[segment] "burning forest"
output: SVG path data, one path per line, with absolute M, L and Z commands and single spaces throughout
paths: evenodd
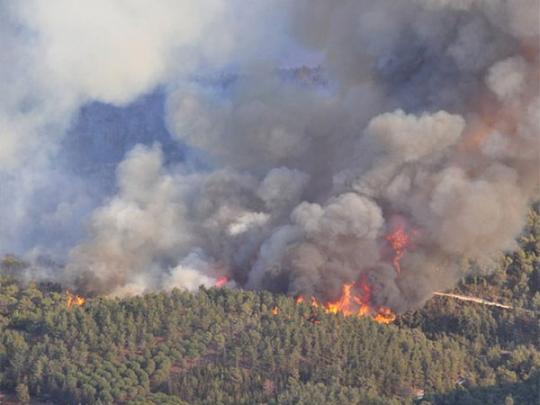
M 86 302 L 85 298 L 79 295 L 71 293 L 70 291 L 66 291 L 66 307 L 69 309 L 73 307 L 79 307 L 83 306 Z
M 19 273 L 27 280 L 52 280 L 83 294 L 119 297 L 177 288 L 195 291 L 200 286 L 267 290 L 302 298 L 329 313 L 370 317 L 380 323 L 391 323 L 396 315 L 420 306 L 435 293 L 449 290 L 474 267 L 487 272 L 503 252 L 511 252 L 524 226 L 528 208 L 539 196 L 540 77 L 538 0 L 389 1 L 294 1 L 266 0 L 248 5 L 238 1 L 205 0 L 197 2 L 137 2 L 131 7 L 99 1 L 86 6 L 89 16 L 108 12 L 107 24 L 84 17 L 65 1 L 2 6 L 0 37 L 13 66 L 0 68 L 3 79 L 0 109 L 0 167 L 2 248 L 25 258 L 31 265 Z M 144 121 L 136 103 L 150 93 L 157 107 L 149 108 L 158 124 Z M 92 138 L 81 137 L 86 117 L 101 108 L 106 118 L 88 129 Z M 107 108 L 135 112 L 111 131 Z M 67 307 L 83 305 L 84 299 L 67 292 Z M 162 138 L 147 134 L 158 127 Z M 246 24 L 237 25 L 239 12 Z M 107 41 L 94 39 L 96 31 Z
M 91 0 L 0 1 L 0 403 L 245 405 L 250 404 L 539 404 L 540 277 L 540 0 Z

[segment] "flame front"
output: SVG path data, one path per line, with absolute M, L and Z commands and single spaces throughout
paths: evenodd
M 322 307 L 326 313 L 335 314 L 341 313 L 345 316 L 356 316 L 360 317 L 369 316 L 375 321 L 382 324 L 388 324 L 392 322 L 396 319 L 395 313 L 388 307 L 373 308 L 371 304 L 371 288 L 365 275 L 362 275 L 357 282 L 345 283 L 342 288 L 340 297 L 336 300 L 320 305 L 316 298 L 311 297 L 311 306 L 316 307 Z M 300 304 L 304 302 L 304 296 L 298 296 L 295 300 L 296 304 Z
M 396 315 L 395 314 L 390 308 L 386 307 L 380 307 L 377 312 L 373 317 L 374 320 L 379 323 L 383 324 L 387 324 L 391 323 L 396 319 Z
M 72 307 L 72 306 L 76 306 L 79 307 L 85 304 L 86 300 L 84 297 L 74 294 L 73 295 L 70 291 L 66 291 L 66 304 L 68 309 Z
M 327 312 L 336 314 L 336 313 L 340 312 L 347 316 L 352 315 L 354 312 L 351 307 L 354 301 L 351 298 L 351 291 L 355 283 L 348 283 L 343 285 L 341 297 L 337 301 L 327 303 L 325 306 Z

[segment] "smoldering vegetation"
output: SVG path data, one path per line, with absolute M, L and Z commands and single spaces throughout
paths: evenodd
M 96 27 L 90 21 L 73 28 L 78 11 L 45 7 L 38 1 L 4 8 L 7 23 L 1 36 L 20 63 L 37 59 L 36 68 L 22 69 L 23 78 L 7 81 L 0 111 L 5 123 L 0 138 L 0 184 L 4 190 L 1 217 L 12 238 L 24 240 L 24 210 L 39 204 L 33 193 L 37 179 L 66 196 L 52 211 L 65 228 L 81 225 L 76 213 L 84 191 L 84 176 L 61 182 L 63 172 L 53 164 L 61 137 L 75 111 L 91 100 L 121 105 L 161 84 L 166 95 L 165 118 L 170 135 L 198 161 L 165 159 L 160 144 L 135 146 L 116 167 L 116 193 L 104 196 L 85 221 L 85 234 L 59 248 L 64 265 L 54 269 L 34 263 L 27 276 L 53 278 L 87 293 L 117 295 L 139 294 L 151 290 L 213 286 L 220 277 L 227 276 L 233 286 L 315 296 L 324 302 L 338 298 L 342 285 L 366 277 L 373 288 L 373 304 L 388 306 L 399 312 L 419 305 L 434 292 L 452 287 L 472 260 L 485 268 L 504 251 L 513 249 L 531 201 L 538 197 L 540 122 L 538 0 L 390 1 L 262 1 L 256 6 L 216 1 L 188 2 L 162 2 L 158 8 L 139 0 L 130 12 L 115 3 L 99 2 L 87 8 L 97 17 L 108 16 L 100 35 L 110 39 L 105 47 L 90 34 Z M 395 254 L 386 237 L 400 226 L 410 240 L 397 272 L 393 262 Z M 224 71 L 235 70 L 226 83 L 195 79 L 193 75 Z M 26 254 L 48 253 L 40 243 L 27 243 Z M 100 51 L 95 67 L 84 61 Z M 242 28 L 233 17 L 244 16 Z M 295 68 L 287 67 L 292 52 Z M 51 173 L 43 179 L 36 173 Z M 28 40 L 31 31 L 38 39 Z

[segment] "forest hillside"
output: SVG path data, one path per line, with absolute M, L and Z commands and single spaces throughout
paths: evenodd
M 200 289 L 196 294 L 177 290 L 124 299 L 78 298 L 54 284 L 20 283 L 16 275 L 24 264 L 11 257 L 3 258 L 0 285 L 0 403 L 107 404 L 390 404 L 540 404 L 540 237 L 540 215 L 531 210 L 527 228 L 519 240 L 520 247 L 516 252 L 502 257 L 494 271 L 463 280 L 454 293 L 486 299 L 513 307 L 507 309 L 440 296 L 433 297 L 423 308 L 400 315 L 391 325 L 380 324 L 370 319 L 331 314 L 308 303 L 297 304 L 292 297 L 223 288 Z

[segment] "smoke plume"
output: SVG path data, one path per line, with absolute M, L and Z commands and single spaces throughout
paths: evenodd
M 373 288 L 373 304 L 388 306 L 399 312 L 419 305 L 435 291 L 450 288 L 467 270 L 463 263 L 474 261 L 487 268 L 504 251 L 511 250 L 525 222 L 528 206 L 538 195 L 540 140 L 539 0 L 436 0 L 382 1 L 264 0 L 255 5 L 217 0 L 148 2 L 139 0 L 129 4 L 101 0 L 82 7 L 67 1 L 34 1 L 4 7 L 0 36 L 13 67 L 0 66 L 4 89 L 0 98 L 0 184 L 4 190 L 0 215 L 4 234 L 0 240 L 19 239 L 26 253 L 56 251 L 67 265 L 46 274 L 92 294 L 127 295 L 162 289 L 208 287 L 224 276 L 239 287 L 311 295 L 322 301 L 336 300 L 343 285 L 365 277 Z M 176 155 L 159 143 L 134 146 L 115 168 L 116 187 L 93 193 L 88 179 L 54 164 L 78 110 L 92 101 L 124 106 L 159 86 L 164 94 L 163 118 L 171 138 L 186 151 Z M 84 217 L 84 228 L 73 225 L 73 236 L 56 248 L 25 236 L 25 210 L 39 218 L 43 229 L 66 229 Z M 389 235 L 398 228 L 409 242 L 397 259 Z M 54 195 L 47 207 L 36 208 L 36 190 L 43 184 Z M 35 263 L 32 275 L 44 271 Z

